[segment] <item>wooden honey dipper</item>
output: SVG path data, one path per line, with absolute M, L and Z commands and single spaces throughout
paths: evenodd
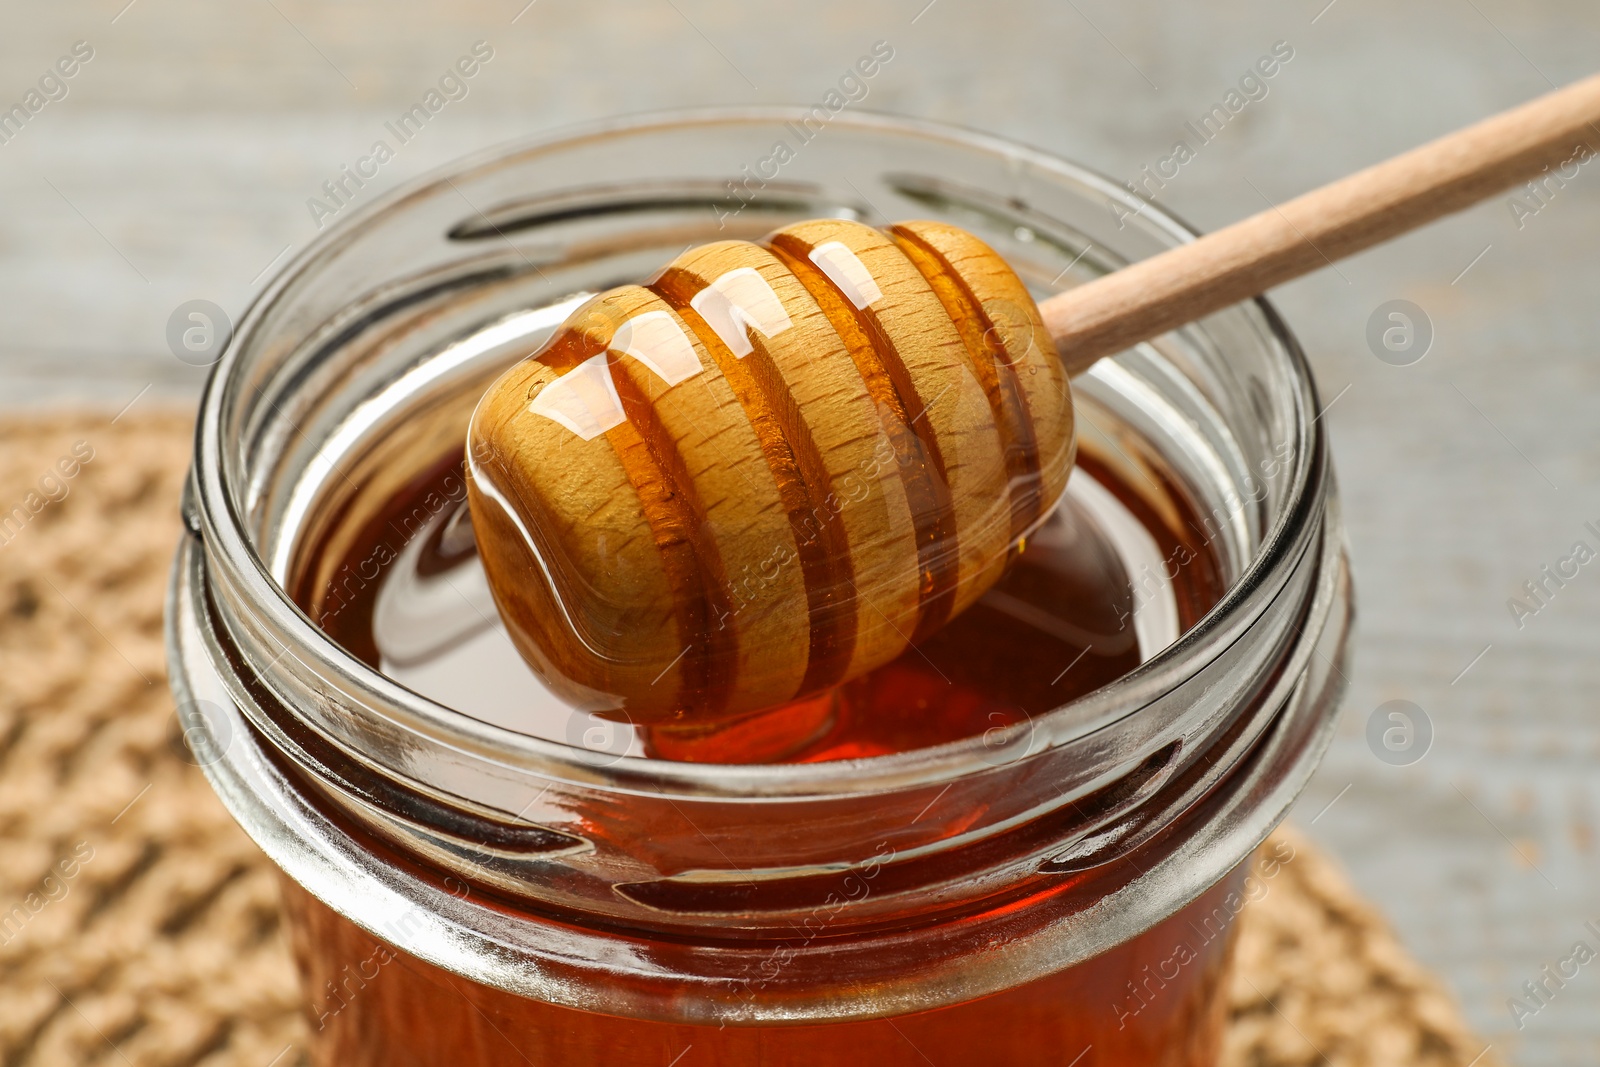
M 979 239 L 943 222 L 904 222 L 882 230 L 835 218 L 788 225 L 759 242 L 723 241 L 684 252 L 646 284 L 618 287 L 583 304 L 541 349 L 499 378 L 479 404 L 468 434 L 469 497 L 477 542 L 500 612 L 519 651 L 550 686 L 579 707 L 645 725 L 706 725 L 819 692 L 887 662 L 979 598 L 1061 496 L 1075 455 L 1069 378 L 1103 358 L 1593 153 L 1600 142 L 1600 74 L 1036 305 L 1009 266 Z

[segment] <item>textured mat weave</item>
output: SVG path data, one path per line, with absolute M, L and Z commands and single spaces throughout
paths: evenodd
M 187 416 L 126 415 L 114 424 L 99 416 L 0 421 L 0 1066 L 85 1064 L 283 1067 L 304 1062 L 305 1021 L 279 918 L 275 873 L 218 804 L 179 740 L 162 666 L 161 615 L 164 586 L 178 532 L 177 498 L 191 440 Z M 1400 1065 L 1487 1067 L 1498 1062 L 1463 1026 L 1439 984 L 1404 953 L 1379 917 L 1308 842 L 1285 831 L 1295 856 L 1242 914 L 1226 1061 L 1232 1067 Z

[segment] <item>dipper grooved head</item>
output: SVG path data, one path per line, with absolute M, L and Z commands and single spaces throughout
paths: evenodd
M 520 653 L 551 687 L 578 707 L 644 724 L 714 722 L 812 694 L 884 664 L 968 606 L 998 578 L 1016 547 L 1059 499 L 1075 456 L 1068 377 L 1024 284 L 997 254 L 976 238 L 942 222 L 908 222 L 884 231 L 834 218 L 789 225 L 759 243 L 719 242 L 684 252 L 646 285 L 611 289 L 578 309 L 544 347 L 503 375 L 482 399 L 468 430 L 469 496 L 480 553 L 502 617 Z

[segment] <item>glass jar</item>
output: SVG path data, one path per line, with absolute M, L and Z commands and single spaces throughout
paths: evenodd
M 591 740 L 581 715 L 567 738 L 543 736 L 424 697 L 329 639 L 292 593 L 310 582 L 358 589 L 372 577 L 360 566 L 331 572 L 341 541 L 419 474 L 406 458 L 461 441 L 475 396 L 586 293 L 647 275 L 690 243 L 758 235 L 802 217 L 937 218 L 971 230 L 1003 254 L 1039 297 L 1193 238 L 1190 229 L 1104 178 L 1046 154 L 975 133 L 850 112 L 724 111 L 633 120 L 486 153 L 393 192 L 327 231 L 274 280 L 245 316 L 205 392 L 168 612 L 171 676 L 183 723 L 224 803 L 281 870 L 320 1063 L 537 1064 L 1212 1064 L 1220 1040 L 1233 918 L 1288 856 L 1251 857 L 1302 789 L 1332 734 L 1352 609 L 1333 480 L 1313 382 L 1297 343 L 1265 300 L 1244 303 L 1100 364 L 1073 383 L 1084 455 L 1119 480 L 1131 510 L 1167 532 L 1156 572 L 1204 555 L 1218 571 L 1219 595 L 1151 644 L 1137 669 L 1062 705 L 961 740 L 886 755 L 795 764 L 682 763 Z

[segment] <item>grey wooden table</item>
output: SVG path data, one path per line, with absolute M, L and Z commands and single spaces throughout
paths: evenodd
M 1250 0 L 978 4 L 977 0 L 826 0 L 800 5 L 684 0 L 312 4 L 306 0 L 111 0 L 46 6 L 8 0 L 0 10 L 0 106 L 10 107 L 83 40 L 92 53 L 0 147 L 0 404 L 192 402 L 203 374 L 169 355 L 163 331 L 174 306 L 198 297 L 238 311 L 268 272 L 317 232 L 305 201 L 478 39 L 495 52 L 469 89 L 370 182 L 363 196 L 485 144 L 581 120 L 662 107 L 815 101 L 879 38 L 897 50 L 864 106 L 984 127 L 1128 176 L 1169 152 L 1173 141 L 1281 40 L 1294 57 L 1159 197 L 1201 227 L 1215 226 L 1594 69 L 1600 8 L 1580 0 Z M 1592 334 L 1600 269 L 1600 167 L 1518 210 L 1503 199 L 1281 290 L 1275 297 L 1307 346 L 1326 396 L 1358 585 L 1362 627 L 1340 739 L 1297 814 L 1385 908 L 1412 949 L 1446 976 L 1481 1031 L 1515 1062 L 1534 1066 L 1600 1060 L 1600 965 L 1587 966 L 1540 1004 L 1522 986 L 1568 955 L 1600 913 L 1596 892 L 1600 665 L 1600 567 L 1585 567 L 1520 626 L 1506 602 L 1583 540 L 1600 549 L 1585 523 L 1600 519 L 1600 367 Z M 1370 314 L 1397 297 L 1425 308 L 1437 335 L 1427 359 L 1403 368 L 1379 362 L 1364 340 Z M 1424 708 L 1435 734 L 1427 757 L 1403 769 L 1378 761 L 1364 739 L 1369 714 L 1395 698 Z M 1538 1011 L 1512 1014 L 1511 997 Z

